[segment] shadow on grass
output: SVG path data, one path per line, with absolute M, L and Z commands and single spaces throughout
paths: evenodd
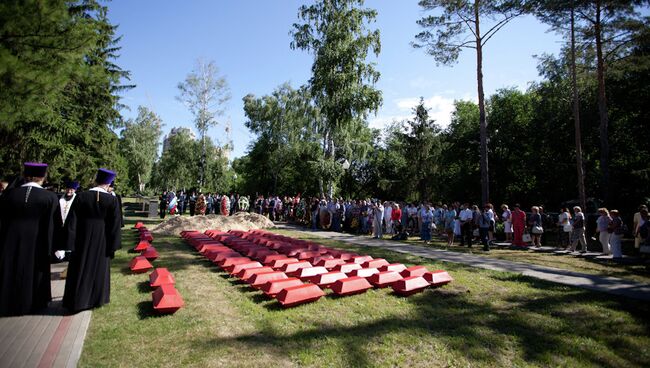
M 138 292 L 143 293 L 150 293 L 153 291 L 148 281 L 142 281 L 137 284 L 137 286 Z
M 291 355 L 320 348 L 323 341 L 335 340 L 346 350 L 341 356 L 349 366 L 368 367 L 377 364 L 365 342 L 380 341 L 389 335 L 409 334 L 415 336 L 432 335 L 442 340 L 446 347 L 473 362 L 498 365 L 498 357 L 509 356 L 514 344 L 523 354 L 522 359 L 530 364 L 546 366 L 553 365 L 555 354 L 564 355 L 569 365 L 574 361 L 601 366 L 621 363 L 625 366 L 644 366 L 647 362 L 642 354 L 633 354 L 634 346 L 627 346 L 610 331 L 629 328 L 626 322 L 613 320 L 603 323 L 600 316 L 589 309 L 579 311 L 574 317 L 572 307 L 587 299 L 602 303 L 610 303 L 607 298 L 601 298 L 587 292 L 578 291 L 566 294 L 559 294 L 542 300 L 528 296 L 511 300 L 516 305 L 506 308 L 493 305 L 489 300 L 474 301 L 460 293 L 456 294 L 441 290 L 431 290 L 403 299 L 415 307 L 416 313 L 410 317 L 392 316 L 367 322 L 359 322 L 352 326 L 336 324 L 336 320 L 328 321 L 328 325 L 315 323 L 309 327 L 288 335 L 276 332 L 270 327 L 249 335 L 227 338 L 217 338 L 209 342 L 194 341 L 195 348 L 199 350 L 218 344 L 244 343 L 247 349 L 267 349 L 278 346 Z M 588 354 L 571 344 L 588 337 L 600 348 L 614 353 L 616 357 Z M 267 310 L 280 311 L 285 309 L 277 302 L 264 305 Z M 647 319 L 639 318 L 637 322 L 646 332 L 649 328 Z M 539 283 L 538 287 L 542 288 L 550 286 Z M 630 354 L 621 355 L 621 349 Z
M 138 303 L 137 307 L 138 311 L 138 319 L 143 320 L 153 318 L 164 318 L 170 315 L 164 314 L 160 314 L 155 311 L 153 307 L 153 303 L 150 301 L 144 301 L 139 303 Z

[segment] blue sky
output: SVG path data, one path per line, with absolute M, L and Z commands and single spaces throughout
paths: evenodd
M 245 128 L 242 97 L 249 93 L 259 96 L 271 93 L 278 85 L 289 81 L 295 88 L 308 81 L 313 58 L 309 53 L 289 48 L 291 26 L 297 19 L 297 9 L 308 0 L 188 0 L 183 2 L 167 0 L 114 0 L 108 3 L 110 20 L 119 26 L 118 34 L 122 36 L 120 57 L 117 64 L 132 73 L 132 81 L 138 87 L 124 94 L 123 102 L 132 109 L 122 112 L 128 119 L 136 114 L 138 105 L 148 106 L 163 119 L 165 135 L 172 127 L 181 126 L 193 127 L 192 116 L 175 97 L 178 93 L 177 85 L 192 69 L 197 59 L 213 60 L 228 80 L 232 97 L 221 120 L 232 125 L 231 138 L 234 144 L 233 158 L 244 155 L 253 135 Z M 377 22 L 373 25 L 381 31 L 382 52 L 376 60 L 381 79 L 376 87 L 383 91 L 384 104 L 377 114 L 369 118 L 370 125 L 379 128 L 395 119 L 400 120 L 410 116 L 412 107 L 422 95 L 436 121 L 444 127 L 448 123 L 455 99 L 476 100 L 476 81 L 475 54 L 470 50 L 465 51 L 453 67 L 437 67 L 433 58 L 409 45 L 420 28 L 414 23 L 423 15 L 415 0 L 366 0 L 366 6 L 378 10 Z M 523 17 L 513 21 L 490 40 L 484 51 L 484 83 L 487 96 L 504 87 L 526 88 L 529 82 L 539 80 L 534 55 L 559 52 L 561 38 L 547 31 L 548 27 L 531 17 Z M 223 125 L 208 131 L 213 140 L 225 140 Z

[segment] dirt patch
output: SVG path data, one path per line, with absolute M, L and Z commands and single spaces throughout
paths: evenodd
M 183 216 L 178 216 L 170 218 L 151 229 L 153 233 L 170 236 L 175 235 L 180 235 L 180 232 L 186 230 L 194 230 L 202 232 L 206 230 L 217 229 L 222 231 L 235 230 L 248 230 L 274 227 L 274 223 L 267 218 L 258 214 L 243 212 L 239 212 L 232 216 L 225 216 L 212 214 L 203 216 L 195 216 L 191 217 Z

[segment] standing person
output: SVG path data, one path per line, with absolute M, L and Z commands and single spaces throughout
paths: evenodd
M 16 316 L 35 312 L 46 307 L 51 300 L 50 261 L 55 229 L 61 227 L 57 195 L 42 188 L 47 172 L 48 164 L 27 162 L 23 172 L 25 183 L 18 187 L 7 189 L 0 197 L 0 316 Z
M 648 210 L 646 205 L 640 205 L 639 208 L 638 212 L 635 213 L 633 217 L 633 226 L 632 228 L 635 232 L 634 237 L 634 246 L 636 250 L 640 249 L 640 246 L 642 239 L 641 237 L 636 230 L 642 226 L 644 221 L 642 218 L 641 214 L 643 211 L 647 212 Z
M 611 234 L 611 230 L 610 226 L 611 222 L 611 218 L 609 215 L 609 211 L 605 208 L 599 208 L 598 212 L 600 215 L 597 220 L 597 231 L 599 234 L 599 240 L 602 246 L 602 253 L 606 255 L 611 254 L 609 239 Z
M 220 210 L 221 215 L 225 216 L 229 216 L 230 212 L 230 198 L 225 194 L 221 197 Z
M 120 227 L 122 228 L 125 226 L 124 221 L 122 199 L 121 195 L 117 194 L 115 185 L 114 181 L 110 183 L 109 189 L 109 193 L 116 198 L 120 212 Z
M 110 261 L 114 258 L 114 254 L 121 246 L 120 213 L 117 199 L 108 192 L 110 184 L 115 178 L 115 172 L 100 168 L 95 179 L 96 186 L 88 191 L 79 193 L 73 204 L 69 215 L 70 219 L 66 228 L 68 232 L 67 247 L 72 253 L 69 265 L 63 300 L 63 306 L 73 313 L 88 309 L 99 307 L 110 302 Z
M 466 241 L 469 248 L 473 247 L 472 246 L 473 230 L 473 213 L 468 203 L 465 203 L 461 208 L 459 216 L 461 231 L 461 242 L 460 246 L 464 246 Z
M 392 231 L 393 234 L 397 234 L 401 233 L 402 228 L 401 224 L 402 212 L 398 203 L 394 203 L 392 209 L 391 215 Z
M 196 201 L 197 199 L 196 194 L 193 190 L 190 195 L 188 200 L 189 204 L 189 210 L 190 216 L 194 216 L 196 211 Z
M 571 224 L 571 216 L 567 208 L 563 207 L 559 216 L 558 219 L 559 234 L 560 238 L 559 240 L 561 246 L 566 247 L 570 245 L 570 236 L 573 228 Z
M 489 244 L 489 240 L 490 242 L 489 235 L 490 227 L 492 224 L 492 218 L 489 213 L 490 208 L 487 204 L 484 208 L 483 212 L 481 212 L 478 218 L 479 235 L 484 251 L 490 251 Z
M 207 206 L 206 205 L 206 199 L 204 195 L 205 194 L 199 193 L 198 198 L 197 196 L 195 212 L 198 215 L 205 215 Z
M 487 213 L 490 219 L 490 224 L 488 233 L 489 241 L 493 241 L 494 239 L 494 234 L 496 222 L 496 217 L 494 211 L 494 207 L 491 203 L 487 203 L 486 205 Z
M 380 201 L 376 200 L 372 206 L 373 216 L 373 237 L 377 239 L 381 239 L 383 235 L 382 232 L 382 222 L 383 218 L 384 208 Z
M 571 246 L 570 251 L 575 252 L 577 248 L 578 243 L 580 243 L 582 247 L 581 253 L 586 253 L 587 249 L 587 244 L 585 236 L 585 217 L 581 210 L 581 207 L 576 206 L 572 209 L 574 210 L 573 223 L 572 225 L 573 229 L 571 236 Z
M 314 197 L 311 204 L 310 209 L 311 218 L 312 224 L 312 230 L 317 230 L 317 228 L 319 220 L 319 203 L 318 199 Z
M 501 218 L 504 224 L 504 231 L 506 238 L 506 242 L 511 243 L 512 243 L 512 238 L 513 232 L 511 215 L 512 213 L 509 209 L 509 207 L 505 204 L 501 205 L 502 213 Z
M 541 237 L 544 231 L 543 226 L 543 222 L 541 214 L 538 206 L 533 206 L 531 209 L 532 213 L 528 222 L 531 229 L 531 233 L 533 241 L 533 246 L 537 247 L 541 247 Z
M 79 187 L 79 181 L 67 181 L 65 184 L 66 188 L 66 192 L 64 194 L 59 200 L 59 204 L 62 223 L 65 227 L 66 219 L 70 209 L 73 202 L 76 197 L 76 192 Z
M 454 240 L 454 233 L 455 221 L 457 214 L 453 206 L 454 205 L 450 205 L 446 210 L 444 214 L 444 228 L 447 235 L 447 245 L 452 247 Z
M 622 251 L 621 238 L 624 234 L 624 225 L 618 210 L 612 210 L 610 213 L 611 217 L 611 221 L 610 228 L 611 233 L 609 243 L 610 243 L 613 259 L 622 259 Z
M 420 237 L 425 243 L 427 245 L 431 242 L 431 230 L 433 226 L 434 215 L 430 208 L 428 203 L 424 203 L 423 210 L 421 213 L 422 224 Z
M 185 205 L 186 197 L 186 196 L 183 190 L 179 192 L 178 201 L 178 212 L 182 215 L 184 215 L 186 207 Z
M 526 215 L 520 208 L 520 204 L 515 204 L 514 209 L 511 214 L 512 218 L 513 234 L 514 238 L 513 245 L 521 247 L 527 245 L 523 241 L 523 234 L 525 230 L 526 224 Z
M 418 227 L 417 216 L 418 218 L 418 211 L 417 207 L 414 202 L 408 205 L 408 214 L 409 218 L 408 227 L 410 230 L 409 232 L 413 235 Z
M 389 234 L 389 235 L 393 233 L 392 228 L 393 228 L 392 221 L 392 212 L 393 210 L 391 202 L 386 201 L 383 206 L 384 208 L 384 213 L 385 233 Z
M 168 196 L 166 191 L 163 191 L 162 195 L 159 198 L 159 214 L 161 219 L 165 218 L 167 212 L 167 208 L 168 204 L 167 199 Z
M 213 196 L 212 197 L 211 193 L 207 193 L 205 197 L 206 203 L 206 214 L 211 214 L 213 211 L 214 206 L 216 206 Z

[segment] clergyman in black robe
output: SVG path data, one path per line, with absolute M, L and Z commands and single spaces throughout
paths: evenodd
M 121 247 L 121 228 L 120 209 L 116 197 L 107 192 L 109 184 L 115 176 L 114 172 L 104 169 L 100 169 L 97 174 L 96 187 L 82 193 L 78 193 L 68 216 L 67 227 L 67 248 L 72 251 L 69 263 L 63 302 L 63 306 L 73 313 L 102 306 L 110 302 L 110 264 L 116 250 Z
M 57 195 L 42 188 L 42 184 L 46 175 L 47 165 L 39 163 L 26 163 L 24 173 L 27 183 L 5 191 L 0 198 L 0 316 L 12 316 L 34 313 L 46 307 L 51 300 L 50 258 L 52 250 L 55 226 L 61 226 Z

